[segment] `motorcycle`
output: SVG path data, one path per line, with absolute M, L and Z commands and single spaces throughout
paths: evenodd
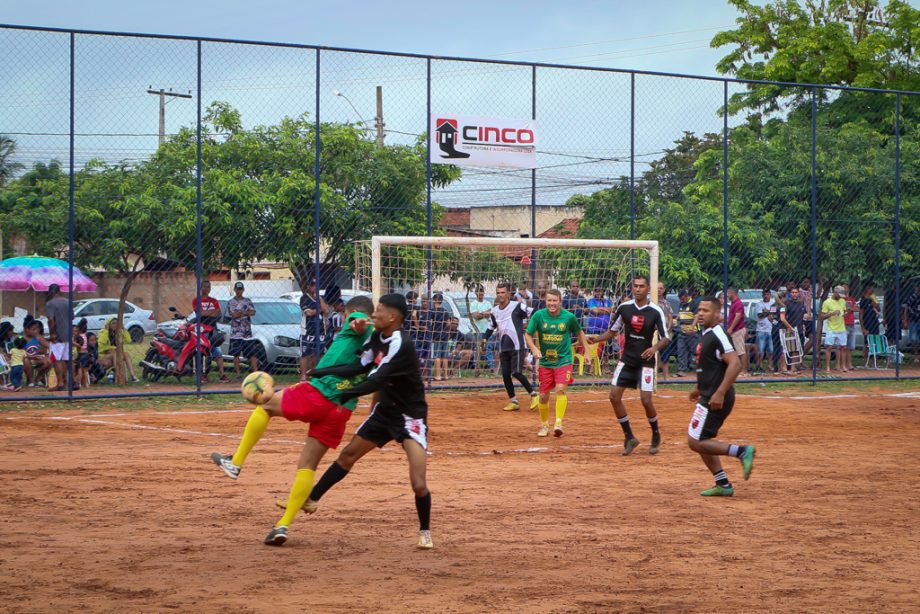
M 173 320 L 182 320 L 177 329 L 172 335 L 167 334 L 162 328 L 158 328 L 144 358 L 140 363 L 144 380 L 155 382 L 165 376 L 175 376 L 179 382 L 183 376 L 194 375 L 197 362 L 195 358 L 200 344 L 203 375 L 206 377 L 211 368 L 211 347 L 223 343 L 224 334 L 213 325 L 202 323 L 200 327 L 201 336 L 199 341 L 197 323 L 195 318 L 188 319 L 177 311 L 175 307 L 169 307 L 169 311 L 173 313 Z

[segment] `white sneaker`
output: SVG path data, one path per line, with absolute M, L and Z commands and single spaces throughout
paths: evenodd
M 241 467 L 236 465 L 232 462 L 232 455 L 222 455 L 218 452 L 214 452 L 211 456 L 212 461 L 223 470 L 225 474 L 233 480 L 237 479 L 241 471 Z
M 420 530 L 418 539 L 417 548 L 422 549 L 430 549 L 434 548 L 430 530 Z
M 554 428 L 554 437 L 558 438 L 562 436 L 563 434 L 562 420 L 556 420 Z
M 538 432 L 538 437 L 544 437 L 548 436 L 550 430 L 548 424 L 543 424 Z

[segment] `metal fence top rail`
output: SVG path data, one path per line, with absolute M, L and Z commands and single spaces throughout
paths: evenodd
M 441 56 L 425 54 L 303 44 L 240 39 L 111 31 L 60 28 L 40 26 L 30 26 L 0 23 L 0 29 L 119 37 L 123 37 L 249 45 L 305 49 L 321 51 L 355 53 L 432 60 L 480 63 L 540 68 L 563 69 L 664 77 L 689 79 L 727 83 L 797 87 L 805 89 L 811 88 L 913 96 L 920 96 L 920 91 L 856 87 L 839 85 L 739 79 L 727 77 L 710 76 L 654 71 L 535 62 L 464 57 L 458 56 Z

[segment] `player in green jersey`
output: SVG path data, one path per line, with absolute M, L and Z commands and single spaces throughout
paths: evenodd
M 237 479 L 248 454 L 263 435 L 271 418 L 281 416 L 287 419 L 309 423 L 308 438 L 299 459 L 298 468 L 285 509 L 285 514 L 276 526 L 285 527 L 283 539 L 275 536 L 269 545 L 280 545 L 287 537 L 286 529 L 306 502 L 312 489 L 316 467 L 327 450 L 338 447 L 344 434 L 346 424 L 356 405 L 358 399 L 351 399 L 340 405 L 336 400 L 339 393 L 356 385 L 365 379 L 363 375 L 349 378 L 333 375 L 324 375 L 289 387 L 273 395 L 266 404 L 257 406 L 250 416 L 235 455 L 223 455 L 218 452 L 212 453 L 212 460 L 232 479 Z M 373 331 L 368 322 L 375 305 L 367 296 L 357 296 L 346 302 L 346 318 L 342 329 L 317 365 L 317 369 L 359 363 L 358 353 Z
M 549 399 L 551 391 L 556 390 L 554 437 L 561 437 L 563 433 L 563 420 L 567 406 L 566 390 L 572 379 L 573 361 L 571 336 L 576 334 L 582 346 L 587 348 L 587 339 L 575 315 L 561 307 L 562 303 L 561 291 L 555 289 L 546 290 L 546 308 L 534 312 L 529 321 L 525 334 L 525 339 L 538 365 L 539 389 L 539 399 L 538 406 L 541 424 L 538 436 L 543 437 L 549 435 Z M 593 358 L 589 353 L 585 355 L 586 362 L 590 364 Z

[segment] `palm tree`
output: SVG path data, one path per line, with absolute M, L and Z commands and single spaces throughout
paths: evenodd
M 0 134 L 0 187 L 2 187 L 11 179 L 15 172 L 23 168 L 22 164 L 11 161 L 16 148 L 16 142 L 12 139 L 4 135 Z

